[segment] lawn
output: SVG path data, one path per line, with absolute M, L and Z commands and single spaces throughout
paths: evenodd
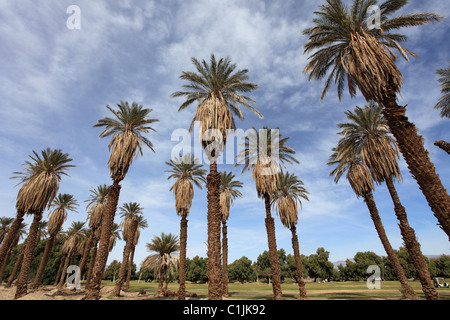
M 397 300 L 402 298 L 400 290 L 400 283 L 396 281 L 383 281 L 379 290 L 376 289 L 372 290 L 368 289 L 365 282 L 339 282 L 317 283 L 306 283 L 306 287 L 308 299 L 317 300 L 337 300 L 341 299 L 348 300 L 385 299 Z M 238 283 L 229 283 L 229 299 L 249 300 L 272 299 L 272 287 L 266 283 L 248 283 L 244 284 Z M 129 292 L 137 292 L 143 289 L 148 293 L 157 293 L 158 282 L 131 281 Z M 298 299 L 299 293 L 297 285 L 292 283 L 285 283 L 282 285 L 283 299 L 288 300 L 293 300 Z M 208 287 L 207 284 L 202 284 L 186 283 L 186 291 L 197 293 L 198 299 L 207 298 Z M 450 300 L 450 288 L 437 288 L 438 292 L 442 300 Z M 425 299 L 423 292 L 422 293 L 420 282 L 412 280 L 411 285 L 421 299 Z M 178 283 L 169 283 L 169 290 L 176 291 L 178 288 Z M 103 281 L 101 284 L 111 286 L 115 284 L 110 281 Z M 447 284 L 450 281 L 446 280 Z

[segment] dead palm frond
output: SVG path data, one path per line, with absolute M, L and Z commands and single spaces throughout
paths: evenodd
M 52 212 L 48 224 L 48 230 L 49 234 L 54 236 L 60 231 L 63 224 L 67 217 L 67 212 L 69 211 L 78 212 L 74 209 L 79 205 L 73 195 L 67 194 L 59 194 L 53 202 L 51 206 L 55 208 Z
M 109 145 L 110 155 L 108 163 L 110 170 L 110 174 L 113 180 L 121 181 L 125 176 L 134 158 L 143 153 L 142 147 L 145 143 L 154 153 L 153 144 L 145 137 L 140 133 L 149 133 L 156 130 L 149 125 L 160 120 L 147 118 L 153 109 L 148 109 L 133 102 L 131 106 L 126 102 L 122 102 L 118 105 L 119 111 L 114 110 L 108 106 L 106 107 L 114 114 L 115 118 L 106 117 L 100 120 L 93 127 L 106 127 L 99 137 L 102 138 L 113 135 Z

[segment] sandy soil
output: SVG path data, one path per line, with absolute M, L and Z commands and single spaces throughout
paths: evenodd
M 54 286 L 44 286 L 37 290 L 31 289 L 28 290 L 28 294 L 16 300 L 80 300 L 84 297 L 85 293 L 84 289 L 74 291 L 67 289 L 58 289 Z M 130 300 L 143 300 L 155 298 L 153 294 L 144 294 L 142 295 L 137 292 L 130 293 L 121 291 L 122 298 L 113 297 L 113 299 Z M 0 285 L 0 300 L 13 300 L 16 290 L 15 285 L 8 289 L 4 285 Z M 114 287 L 103 287 L 100 292 L 101 297 L 100 300 L 109 300 L 111 297 L 111 293 Z

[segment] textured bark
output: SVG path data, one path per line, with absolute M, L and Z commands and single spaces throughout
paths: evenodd
M 210 172 L 207 177 L 207 188 L 208 212 L 207 216 L 208 234 L 208 280 L 209 278 L 208 287 L 208 300 L 222 300 L 222 281 L 221 258 L 221 249 L 220 234 L 221 224 L 220 201 L 220 175 L 217 170 L 217 164 L 215 160 L 211 160 L 210 165 Z
M 51 235 L 47 241 L 46 244 L 43 255 L 41 259 L 40 264 L 38 269 L 31 287 L 34 289 L 38 289 L 41 284 L 44 272 L 48 262 L 50 255 L 51 252 L 54 246 L 56 235 L 55 233 L 55 235 Z
M 420 188 L 439 223 L 441 227 L 450 239 L 450 198 L 437 173 L 433 164 L 429 158 L 428 151 L 424 148 L 424 144 L 414 124 L 410 122 L 406 116 L 406 107 L 400 106 L 396 103 L 396 93 L 391 89 L 383 103 L 384 109 L 383 113 L 386 119 L 390 129 L 396 140 L 400 150 L 408 166 L 410 172 L 418 183 Z
M 133 247 L 134 236 L 136 232 L 138 226 L 138 222 L 137 220 L 133 220 L 130 230 L 130 234 L 133 235 L 128 240 L 125 245 L 123 255 L 122 263 L 119 272 L 118 278 L 115 285 L 112 295 L 116 296 L 120 296 L 120 291 L 125 280 L 126 276 L 126 272 L 129 259 L 132 247 Z
M 24 257 L 17 282 L 17 287 L 14 299 L 17 299 L 27 294 L 27 288 L 29 272 L 34 255 L 35 248 L 37 244 L 38 240 L 39 224 L 42 218 L 42 212 L 34 213 L 34 218 L 32 223 L 30 227 L 29 233 L 27 239 L 27 244 L 25 247 Z
M 223 234 L 222 241 L 222 261 L 223 259 L 222 268 L 222 274 L 223 292 L 223 296 L 227 297 L 229 296 L 228 287 L 228 248 L 227 231 L 227 227 L 226 220 L 222 220 L 222 236 Z
M 24 213 L 18 210 L 16 218 L 10 228 L 0 248 L 0 264 L 1 264 L 6 261 L 5 260 L 7 254 L 12 245 L 17 237 L 17 234 L 24 217 Z
M 5 259 L 1 264 L 0 269 L 0 285 L 3 281 L 3 278 L 6 267 L 8 265 L 8 261 L 10 257 L 12 251 L 12 247 L 11 246 L 7 253 Z
M 443 150 L 449 154 L 450 154 L 450 143 L 447 142 L 442 140 L 436 140 L 434 144 L 435 145 Z
M 303 279 L 303 268 L 300 254 L 298 238 L 296 232 L 296 227 L 292 225 L 291 229 L 292 235 L 292 243 L 297 272 L 299 290 L 299 294 L 301 299 L 306 299 L 307 297 L 305 285 L 305 283 Z
M 265 223 L 267 232 L 268 240 L 269 251 L 270 261 L 270 266 L 272 274 L 272 283 L 274 296 L 274 300 L 282 300 L 281 278 L 281 274 L 278 256 L 277 253 L 277 249 L 275 231 L 275 223 L 270 210 L 270 198 L 268 194 L 264 195 L 265 202 L 266 216 Z
M 401 203 L 397 193 L 393 182 L 391 178 L 387 178 L 386 181 L 392 200 L 393 200 L 395 213 L 399 222 L 399 226 L 404 243 L 409 255 L 413 262 L 418 277 L 421 283 L 423 291 L 427 300 L 439 300 L 439 295 L 434 287 L 428 267 L 420 248 L 420 244 L 417 240 L 414 229 L 410 227 L 405 209 Z
M 135 249 L 135 245 L 133 244 L 131 251 L 131 252 L 128 264 L 127 276 L 124 289 L 127 290 L 129 289 L 129 286 L 131 278 L 131 273 L 134 259 Z
M 8 279 L 8 281 L 6 285 L 5 286 L 6 288 L 10 288 L 11 287 L 13 282 L 16 277 L 16 276 L 19 271 L 22 264 L 23 259 L 25 251 L 26 243 L 26 241 L 22 250 L 16 261 L 13 269 Z
M 414 300 L 417 299 L 415 292 L 409 284 L 404 271 L 388 239 L 386 234 L 380 217 L 379 216 L 378 210 L 374 201 L 372 193 L 368 193 L 364 196 L 364 200 L 368 208 L 376 230 L 389 259 L 398 278 L 402 286 L 406 299 L 410 299 Z
M 97 246 L 98 240 L 94 238 L 94 242 L 93 247 L 91 254 L 90 262 L 88 272 L 86 278 L 86 283 L 85 287 L 87 287 L 90 283 L 92 279 L 92 275 L 94 266 L 95 264 L 97 252 Z
M 91 234 L 89 238 L 86 242 L 84 248 L 83 254 L 81 259 L 78 265 L 80 272 L 80 276 L 82 275 L 88 259 L 91 250 L 94 237 L 94 234 L 95 230 L 93 229 L 91 229 Z
M 187 214 L 183 214 L 181 218 L 180 227 L 180 246 L 179 269 L 179 288 L 177 298 L 179 300 L 185 300 L 186 294 L 186 287 L 185 283 L 186 279 L 186 261 L 187 239 L 187 231 L 188 221 L 186 218 Z
M 65 260 L 65 256 L 64 255 L 61 259 L 57 274 L 57 275 L 53 284 L 53 286 L 57 286 L 58 283 L 61 276 L 62 271 Z
M 66 275 L 67 272 L 66 272 L 69 265 L 69 263 L 72 253 L 72 249 L 66 257 L 65 257 L 64 261 L 64 265 L 62 269 L 61 276 L 57 286 L 58 289 L 62 289 L 65 283 Z
M 120 186 L 118 181 L 114 181 L 114 184 L 110 188 L 104 215 L 102 219 L 101 232 L 100 240 L 93 272 L 93 278 L 87 289 L 85 297 L 82 299 L 89 300 L 96 300 L 100 298 L 101 283 L 109 252 L 109 242 L 112 232 L 112 228 L 119 198 L 121 186 Z

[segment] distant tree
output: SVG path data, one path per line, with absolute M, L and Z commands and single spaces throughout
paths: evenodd
M 207 269 L 207 258 L 199 257 L 200 256 L 196 256 L 192 259 L 187 258 L 186 261 L 186 280 L 193 282 L 207 282 L 208 280 Z
M 252 266 L 252 261 L 246 257 L 244 255 L 243 257 L 239 259 L 234 261 L 229 267 L 228 271 L 229 273 L 229 279 L 232 280 L 238 281 L 242 283 L 246 281 L 250 281 L 256 278 L 254 271 L 251 266 Z
M 333 263 L 328 260 L 329 256 L 329 252 L 322 248 L 318 248 L 315 254 L 309 255 L 307 263 L 310 277 L 314 278 L 314 281 L 317 281 L 317 278 L 325 279 L 329 279 L 332 275 L 332 271 L 334 267 Z

